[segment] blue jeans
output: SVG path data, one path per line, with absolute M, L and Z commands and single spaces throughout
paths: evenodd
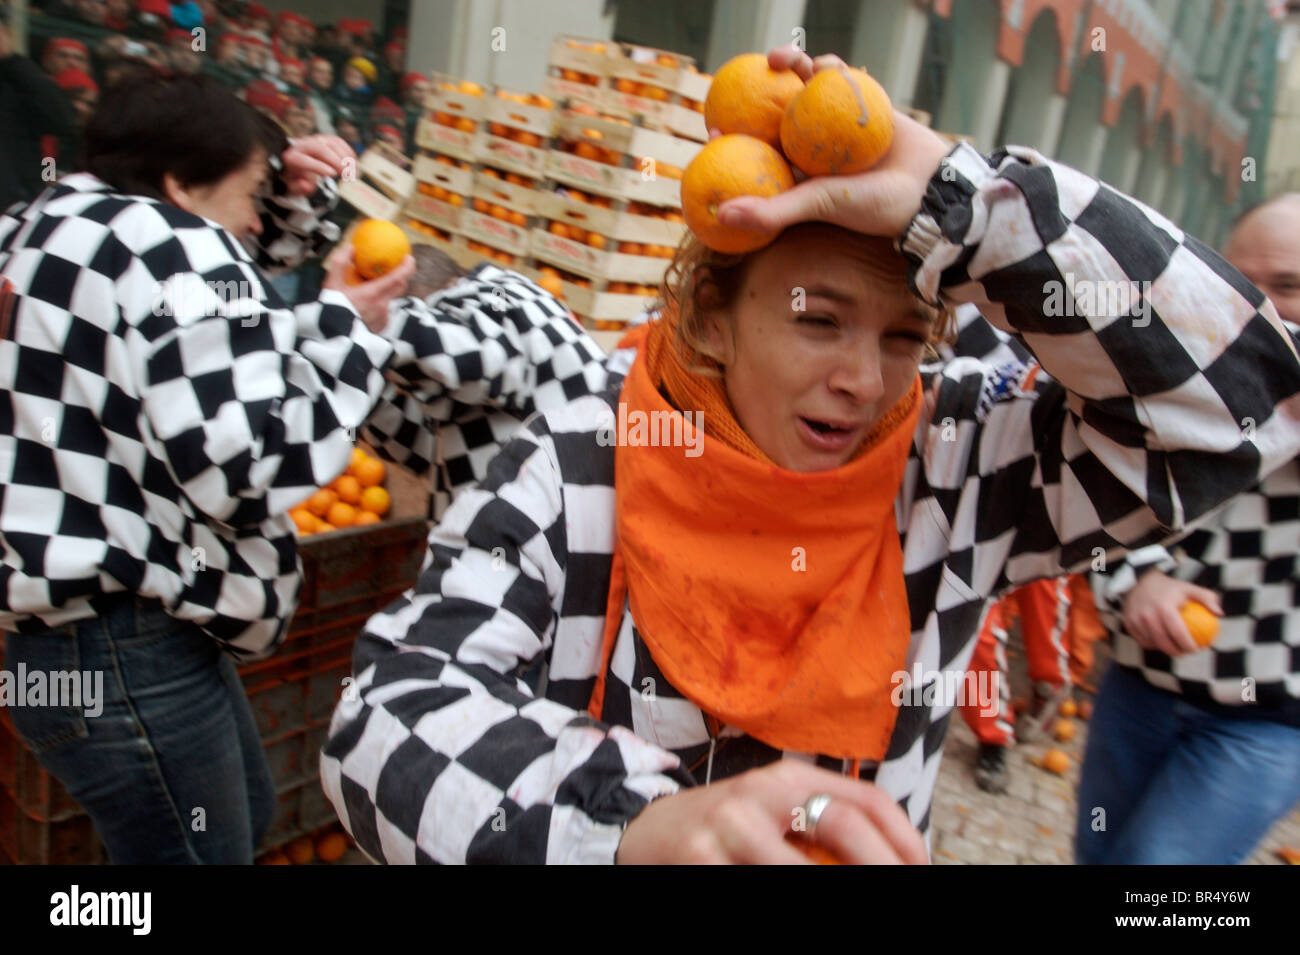
M 87 715 L 84 708 L 17 706 L 10 711 L 16 729 L 41 764 L 60 781 L 90 815 L 112 861 L 119 864 L 197 863 L 249 864 L 275 810 L 275 791 L 255 721 L 232 661 L 199 627 L 170 617 L 157 602 L 125 596 L 101 616 L 39 634 L 7 634 L 4 668 L 16 674 L 20 663 L 33 670 L 102 672 L 103 694 L 101 715 Z
M 1131 668 L 1112 664 L 1104 678 L 1088 729 L 1088 740 L 1078 796 L 1076 854 L 1080 864 L 1235 864 L 1245 858 L 1276 822 L 1300 800 L 1300 729 L 1274 721 L 1217 716 L 1151 684 Z

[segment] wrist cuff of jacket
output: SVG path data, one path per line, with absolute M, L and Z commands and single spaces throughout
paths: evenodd
M 1151 570 L 1158 570 L 1164 573 L 1170 573 L 1177 565 L 1176 561 L 1161 545 L 1153 545 L 1132 551 L 1123 558 L 1123 563 L 1106 574 L 1103 595 L 1107 601 L 1119 606 L 1144 575 Z
M 987 183 L 995 179 L 997 175 L 989 160 L 967 143 L 961 142 L 956 145 L 942 161 L 929 183 L 919 209 L 898 243 L 899 250 L 909 261 L 908 280 L 913 292 L 929 304 L 940 307 L 939 287 L 943 270 L 961 255 L 974 218 L 974 195 Z

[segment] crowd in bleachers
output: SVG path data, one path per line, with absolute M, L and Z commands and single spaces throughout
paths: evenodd
M 95 105 L 101 87 L 128 69 L 143 65 L 165 71 L 210 72 L 227 81 L 251 105 L 276 119 L 292 137 L 318 132 L 340 135 L 359 153 L 371 142 L 381 139 L 407 152 L 429 80 L 422 74 L 404 71 L 406 28 L 399 25 L 383 37 L 367 19 L 341 18 L 334 24 L 318 24 L 298 13 L 286 11 L 274 15 L 263 5 L 245 0 L 47 0 L 33 5 L 27 44 L 32 56 L 60 88 L 72 107 L 74 122 L 83 124 Z M 71 136 L 49 138 L 43 145 L 44 155 L 56 154 L 61 172 L 75 162 L 75 130 Z

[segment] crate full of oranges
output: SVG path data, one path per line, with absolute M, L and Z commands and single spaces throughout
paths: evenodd
M 459 80 L 435 74 L 431 78 L 432 86 L 425 100 L 425 113 L 417 125 L 416 142 L 418 146 L 465 160 L 473 160 L 478 152 L 480 128 L 485 106 L 484 87 L 469 80 Z
M 554 37 L 548 56 L 547 73 L 543 83 L 543 92 L 555 99 L 566 99 L 589 103 L 599 106 L 604 105 L 607 90 L 606 79 L 613 68 L 624 57 L 620 45 L 610 41 L 592 40 L 566 35 Z
M 539 178 L 545 170 L 546 148 L 551 132 L 554 101 L 545 95 L 534 93 L 524 93 L 498 87 L 485 101 L 484 114 L 485 129 L 479 144 L 479 157 L 497 168 L 532 178 Z
M 300 536 L 304 536 L 379 523 L 389 511 L 392 505 L 391 497 L 384 485 L 386 470 L 384 463 L 359 448 L 354 448 L 349 465 L 345 473 L 292 509 L 290 515 Z
M 710 76 L 699 72 L 691 59 L 680 54 L 624 43 L 622 58 L 612 63 L 608 71 L 610 88 L 605 102 L 612 108 L 645 117 L 646 125 L 701 142 L 708 141 L 703 116 L 703 105 L 710 83 Z
M 573 103 L 570 108 L 556 111 L 554 129 L 556 144 L 549 154 L 546 174 L 557 181 L 610 198 L 625 198 L 671 208 L 680 207 L 680 181 L 684 169 L 702 148 L 699 143 L 633 125 L 626 120 L 597 113 L 593 108 Z
M 641 214 L 655 207 L 634 204 L 629 212 L 625 202 L 617 203 L 623 210 L 615 209 L 616 201 L 569 187 L 561 187 L 554 192 L 538 197 L 537 208 L 540 224 L 533 232 L 533 254 L 538 259 L 591 278 L 639 284 L 657 284 L 661 279 L 685 228 L 682 222 Z M 672 210 L 664 210 L 665 215 L 681 216 Z
M 417 180 L 415 193 L 406 204 L 406 214 L 445 231 L 454 232 L 459 230 L 462 214 L 472 189 L 474 175 L 471 162 L 444 155 L 436 155 L 425 152 L 416 157 L 413 169 Z

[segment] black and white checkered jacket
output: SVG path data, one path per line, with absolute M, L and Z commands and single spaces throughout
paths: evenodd
M 1138 670 L 1151 685 L 1177 693 L 1194 703 L 1231 706 L 1259 717 L 1300 725 L 1300 459 L 1293 459 L 1229 502 L 1176 541 L 1143 548 L 1109 562 L 1106 572 L 1091 575 L 1101 617 L 1113 639 L 1115 663 Z M 1155 650 L 1144 650 L 1126 630 L 1122 618 L 1125 599 L 1143 573 L 1152 568 L 1218 592 L 1224 609 L 1218 636 L 1208 649 L 1175 658 Z M 1300 328 L 1286 326 L 1300 347 Z
M 389 335 L 400 340 L 404 324 L 422 322 L 439 340 L 429 348 L 438 358 L 410 371 L 400 351 L 379 402 L 361 434 L 380 454 L 418 474 L 432 476 L 434 516 L 440 519 L 456 493 L 486 478 L 488 464 L 533 412 L 557 407 L 578 397 L 599 393 L 609 387 L 604 352 L 555 299 L 516 273 L 484 263 L 453 285 L 423 299 L 407 297 L 391 302 Z
M 1071 169 L 1023 149 L 987 160 L 963 145 L 950 156 L 948 176 L 937 175 L 903 242 L 923 298 L 976 303 L 995 325 L 1018 334 L 1052 375 L 1000 372 L 967 357 L 922 374 L 926 400 L 896 507 L 913 634 L 905 664 L 928 684 L 967 667 L 987 599 L 1014 584 L 1087 566 L 1096 547 L 1106 552 L 1162 541 L 1300 450 L 1300 367 L 1262 295 L 1210 250 L 1160 216 Z M 321 766 L 323 786 L 350 832 L 370 857 L 391 862 L 611 862 L 626 823 L 656 797 L 787 757 L 842 769 L 842 760 L 782 752 L 726 729 L 713 740 L 699 708 L 673 690 L 649 654 L 626 610 L 609 667 L 603 723 L 585 713 L 600 663 L 615 522 L 614 450 L 600 441 L 618 398 L 616 375 L 609 391 L 534 417 L 493 462 L 483 486 L 462 492 L 432 535 L 419 585 L 369 622 L 355 652 L 356 684 L 337 707 Z M 893 796 L 922 831 L 928 831 L 931 799 L 953 701 L 941 694 L 905 695 L 887 755 L 862 773 Z M 1139 329 L 1123 315 L 1048 315 L 1047 290 L 1068 271 L 1084 281 L 1149 282 L 1150 323 Z M 1258 422 L 1253 442 L 1243 441 L 1238 422 L 1247 414 Z M 754 544 L 791 550 L 790 540 Z

